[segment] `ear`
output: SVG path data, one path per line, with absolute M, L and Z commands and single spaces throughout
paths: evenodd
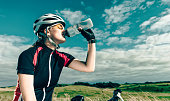
M 47 35 L 49 35 L 50 34 L 48 28 L 47 31 L 46 33 L 46 30 L 45 28 L 44 31 L 45 35 L 47 33 Z

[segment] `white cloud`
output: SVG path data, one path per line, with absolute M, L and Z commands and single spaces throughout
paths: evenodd
M 134 40 L 134 43 L 137 44 L 144 42 L 146 42 L 144 41 L 148 38 L 147 37 L 146 35 L 140 35 L 142 36 L 138 36 L 136 40 Z
M 118 3 L 119 0 L 113 0 L 112 3 L 114 4 Z
M 119 37 L 121 38 L 115 37 L 109 37 L 106 41 L 106 45 L 110 46 L 112 44 L 130 44 L 135 41 L 129 37 Z
M 127 18 L 129 18 L 127 17 L 131 14 L 127 13 L 128 11 L 121 10 L 123 6 L 122 5 L 120 6 L 111 7 L 110 9 L 105 9 L 105 13 L 107 14 L 103 14 L 103 17 L 105 17 L 106 23 L 105 21 L 106 24 L 113 23 L 121 22 L 125 20 Z M 125 15 L 123 14 L 126 13 Z
M 29 47 L 31 45 L 25 45 L 21 43 L 23 43 L 29 40 L 26 38 L 12 35 L 8 36 L 10 35 L 0 35 L 0 70 L 1 74 L 0 72 L 1 81 L 5 82 L 1 84 L 0 85 L 0 86 L 4 86 L 5 84 L 12 85 L 13 85 L 17 82 L 15 82 L 17 74 L 16 76 L 16 69 L 18 57 L 21 52 L 25 49 Z M 14 81 L 12 82 L 8 83 L 10 82 L 7 81 Z M 7 73 L 8 71 L 8 75 Z
M 60 12 L 64 18 L 68 20 L 71 25 L 73 25 L 79 23 L 81 21 L 83 21 L 81 20 L 87 16 L 85 15 L 83 15 L 82 11 L 72 11 L 69 9 L 65 9 L 61 11 Z M 57 9 L 56 12 L 58 12 Z
M 104 31 L 97 28 L 94 28 L 93 32 L 95 33 L 95 36 L 97 40 L 104 40 L 105 39 L 110 35 L 109 32 L 106 31 L 105 33 Z
M 161 35 L 156 35 L 150 36 L 146 39 L 146 43 L 144 44 L 138 45 L 134 48 L 137 50 L 139 50 L 140 54 L 141 54 L 140 57 L 145 59 L 148 60 L 149 65 L 153 67 L 154 68 L 153 70 L 157 69 L 161 69 L 161 71 L 166 73 L 166 70 L 170 70 L 168 68 L 170 65 L 169 61 L 170 57 L 168 57 L 170 54 L 170 43 L 169 39 L 170 37 L 170 33 L 166 33 Z M 159 78 L 160 80 L 162 79 L 160 78 Z
M 170 4 L 170 1 L 168 0 L 161 0 L 163 4 Z
M 169 68 L 170 64 L 169 59 L 170 61 L 170 57 L 168 57 L 170 54 L 170 40 L 169 42 L 170 37 L 170 33 L 166 33 L 161 35 L 157 35 L 149 36 L 147 39 L 146 36 L 141 36 L 145 38 L 146 38 L 145 43 L 138 45 L 133 49 L 125 50 L 111 48 L 109 49 L 104 49 L 100 51 L 99 51 L 97 56 L 99 60 L 103 60 L 104 61 L 96 64 L 99 64 L 95 67 L 102 69 L 101 70 L 105 69 L 105 72 L 108 78 L 105 78 L 105 79 L 110 80 L 117 80 L 117 81 L 121 79 L 121 80 L 129 82 L 137 81 L 139 82 L 163 80 L 169 80 L 169 78 L 168 73 L 170 69 Z M 101 79 L 102 77 L 102 76 L 100 77 Z M 103 76 L 103 78 L 104 81 L 104 77 Z M 130 79 L 130 80 L 128 79 L 129 77 Z M 98 57 L 101 56 L 100 58 Z
M 26 41 L 27 41 L 29 40 L 23 37 L 16 36 L 10 35 L 12 36 L 4 35 L 0 35 L 0 58 L 1 56 L 0 61 L 0 63 L 3 64 L 12 64 L 16 62 L 17 58 L 16 58 L 20 52 L 24 49 L 26 49 L 24 48 L 29 46 L 25 45 L 25 46 L 20 43 L 22 43 Z
M 141 5 L 140 8 L 141 11 L 142 9 L 144 13 L 146 11 L 144 11 L 147 7 L 143 5 Z
M 157 34 L 149 37 L 143 35 L 139 37 L 140 40 L 145 39 L 145 43 L 139 44 L 141 45 L 136 45 L 135 48 L 127 50 L 113 48 L 105 49 L 100 50 L 96 52 L 96 71 L 93 73 L 84 73 L 67 68 L 64 68 L 60 79 L 60 83 L 73 83 L 77 81 L 90 82 L 105 82 L 109 81 L 121 83 L 130 82 L 139 82 L 154 81 L 169 80 L 170 76 L 168 75 L 169 73 L 170 59 L 169 54 L 170 56 L 170 33 L 165 33 L 161 35 Z M 16 47 L 14 43 L 21 42 L 21 43 L 25 41 L 20 37 L 10 36 L 1 35 L 1 40 L 0 57 L 0 64 L 1 72 L 1 80 L 3 80 L 7 79 L 12 80 L 11 84 L 17 83 L 16 82 L 16 70 L 15 72 L 16 66 L 17 58 L 20 52 L 24 50 L 24 49 L 29 46 L 25 46 L 21 44 L 17 46 Z M 87 51 L 85 51 L 81 48 L 79 47 L 75 47 L 71 48 L 67 47 L 68 48 L 62 48 L 58 51 L 62 51 L 67 52 L 71 54 L 77 58 L 81 60 L 86 60 Z M 128 38 L 120 38 L 114 37 L 109 39 L 107 39 L 114 42 L 118 42 L 122 39 L 122 43 L 128 43 L 132 41 L 132 39 Z M 4 39 L 5 38 L 9 41 L 5 41 Z M 8 71 L 8 74 L 6 74 L 6 71 Z M 16 41 L 12 40 L 17 40 L 17 42 Z
M 155 23 L 150 27 L 149 31 L 158 32 L 162 32 L 167 33 L 165 32 L 170 32 L 170 28 L 169 30 L 170 26 L 170 21 L 169 17 L 170 19 L 170 14 L 166 15 L 162 17 Z
M 146 41 L 146 44 L 154 46 L 166 44 L 170 44 L 170 33 L 166 33 L 159 35 L 160 34 L 156 34 L 152 36 L 149 36 Z
M 121 49 L 111 48 L 107 49 L 103 49 L 99 51 L 97 51 L 96 56 L 96 71 L 93 73 L 84 73 L 76 71 L 74 71 L 70 69 L 64 69 L 63 73 L 62 74 L 60 83 L 61 82 L 67 82 L 67 83 L 79 81 L 88 82 L 107 82 L 109 81 L 121 83 L 130 82 L 139 82 L 154 81 L 158 81 L 169 80 L 169 73 L 170 67 L 169 69 L 170 64 L 169 59 L 170 61 L 170 43 L 169 39 L 170 37 L 170 33 L 164 33 L 166 34 L 159 35 L 155 35 L 147 37 L 145 36 L 141 36 L 141 39 L 146 37 L 145 43 L 136 46 L 135 48 L 127 50 Z M 110 38 L 110 40 L 114 40 L 116 43 L 119 39 L 115 37 L 116 38 Z M 87 52 L 83 51 L 80 52 L 80 48 L 79 52 L 81 55 L 86 53 Z M 74 55 L 79 56 L 77 55 L 79 54 L 76 55 L 76 51 Z M 72 50 L 69 51 L 72 52 Z
M 170 8 L 166 8 L 165 11 L 162 12 L 161 15 L 166 15 L 170 14 Z
M 104 45 L 104 43 L 102 42 L 97 42 L 97 45 L 100 46 Z
M 145 10 L 146 8 L 150 8 L 155 2 L 156 1 L 146 1 L 146 5 L 142 5 L 140 6 L 140 10 Z M 146 11 L 142 11 L 144 12 Z
M 80 60 L 85 60 L 86 58 L 85 59 L 86 53 L 82 48 L 78 47 L 71 47 L 73 48 L 68 47 L 64 48 L 62 47 L 58 50 L 61 51 L 62 51 L 70 54 L 74 56 L 76 56 L 74 57 Z
M 143 29 L 152 24 L 159 19 L 155 16 L 153 18 L 152 16 L 149 20 L 145 21 L 140 25 L 141 29 Z
M 68 83 L 77 81 L 94 82 L 108 81 L 119 82 L 137 82 L 154 81 L 169 80 L 170 76 L 169 75 L 170 57 L 168 57 L 170 54 L 170 43 L 169 41 L 170 37 L 170 33 L 165 33 L 160 35 L 158 34 L 151 36 L 144 35 L 138 36 L 137 40 L 134 40 L 129 37 L 109 37 L 109 38 L 104 36 L 106 38 L 106 45 L 118 44 L 129 44 L 131 45 L 133 43 L 138 44 L 132 49 L 125 50 L 121 49 L 110 48 L 97 51 L 96 60 L 96 71 L 93 73 L 85 73 L 74 71 L 70 69 L 64 69 L 64 71 L 62 74 L 61 78 L 61 82 L 68 82 Z M 145 1 L 146 0 L 138 1 L 139 0 L 134 1 L 132 0 L 131 2 L 125 1 L 127 2 L 124 2 L 120 5 L 112 7 L 109 8 L 111 9 L 106 9 L 104 14 L 103 17 L 105 17 L 106 22 L 104 23 L 108 24 L 122 22 L 128 18 L 131 14 L 133 10 L 135 10 L 139 7 L 141 7 L 141 3 Z M 169 21 L 166 19 L 165 21 L 166 15 L 162 17 L 155 17 L 157 16 L 152 17 L 147 21 L 146 21 L 140 25 L 140 26 L 142 30 L 146 30 L 150 28 L 155 28 L 155 30 L 161 30 L 162 27 L 166 27 L 167 25 L 166 21 Z M 126 26 L 122 26 L 124 27 L 119 27 L 115 32 L 123 33 L 128 31 L 130 27 Z M 79 51 L 75 52 L 74 56 L 79 56 L 75 54 L 78 53 L 84 57 L 86 52 L 80 49 L 78 49 Z M 103 36 L 100 35 L 104 32 L 98 29 L 95 29 L 97 33 L 102 33 L 95 36 L 101 40 Z M 166 24 L 165 26 L 161 26 L 159 27 L 161 28 L 155 27 L 161 24 L 156 22 L 162 22 Z M 153 2 L 146 2 L 147 6 L 149 7 L 154 4 L 154 0 Z M 110 26 L 111 25 L 108 26 L 108 30 Z
M 149 7 L 154 4 L 155 1 L 148 1 L 146 2 L 147 6 L 148 7 Z
M 126 23 L 128 24 L 123 25 L 125 26 L 121 26 L 118 28 L 119 29 L 114 32 L 111 33 L 115 35 L 120 35 L 125 33 L 125 32 L 129 31 L 130 27 L 129 28 L 130 23 Z
M 109 45 L 114 44 L 119 42 L 119 38 L 117 37 L 109 37 L 106 41 L 108 42 L 105 44 Z
M 170 57 L 168 57 L 170 54 L 170 40 L 169 42 L 170 37 L 170 33 L 165 33 L 161 35 L 157 34 L 152 36 L 148 36 L 144 35 L 138 37 L 138 40 L 136 40 L 137 43 L 141 42 L 145 42 L 139 45 L 136 45 L 134 49 L 125 50 L 121 49 L 117 49 L 113 48 L 105 49 L 98 51 L 97 50 L 96 61 L 96 71 L 93 73 L 83 73 L 70 70 L 66 70 L 65 72 L 72 72 L 76 75 L 79 75 L 79 77 L 75 76 L 71 77 L 70 76 L 66 77 L 69 81 L 67 82 L 71 82 L 70 80 L 76 81 L 93 82 L 99 82 L 104 81 L 104 82 L 108 81 L 119 82 L 123 83 L 126 82 L 140 82 L 164 80 L 169 80 L 170 75 L 168 75 L 170 63 L 169 64 Z M 118 42 L 122 40 L 116 37 L 110 37 L 108 40 L 112 41 L 113 43 Z M 123 38 L 121 39 L 128 40 L 128 38 Z M 124 41 L 125 44 L 129 41 Z M 72 75 L 71 73 L 68 75 Z M 60 82 L 64 82 L 64 79 L 63 81 Z
M 121 38 L 117 37 L 110 37 L 107 39 L 106 39 L 105 43 L 106 41 L 106 45 L 110 46 L 112 44 L 124 44 L 125 46 L 125 44 L 129 45 L 127 44 L 137 45 L 136 47 L 139 45 L 137 44 L 141 44 L 146 43 L 146 44 L 151 46 L 158 45 L 169 44 L 170 42 L 170 34 L 168 33 L 165 34 L 165 33 L 161 35 L 157 34 L 153 35 L 154 36 L 141 35 L 136 38 L 138 39 L 133 39 L 129 37 L 119 37 Z M 145 46 L 146 48 L 146 45 Z
M 170 28 L 169 30 L 170 24 L 170 18 L 169 20 L 170 14 L 170 9 L 164 9 L 166 10 L 162 12 L 160 16 L 161 17 L 152 16 L 154 17 L 152 17 L 148 20 L 143 22 L 140 26 L 140 27 L 142 31 L 142 33 L 149 32 L 150 32 L 165 33 L 170 32 Z
M 120 40 L 120 44 L 130 44 L 134 41 L 129 37 L 121 37 Z
M 104 23 L 108 24 L 120 22 L 122 22 L 126 19 L 131 15 L 131 12 L 129 11 L 132 11 L 139 7 L 141 3 L 145 1 L 146 0 L 134 0 L 130 1 L 125 1 L 121 4 L 117 6 L 113 5 L 115 6 L 110 8 L 111 9 L 105 9 L 104 12 L 106 13 L 101 16 L 105 17 L 106 22 Z

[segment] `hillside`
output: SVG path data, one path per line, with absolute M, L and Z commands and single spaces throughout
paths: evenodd
M 60 87 L 56 87 L 54 91 L 53 97 L 53 101 L 70 101 L 71 98 L 77 95 L 82 95 L 85 97 L 85 101 L 105 101 L 109 100 L 112 96 L 113 92 L 116 88 L 99 88 L 87 86 L 79 85 L 67 85 L 69 86 Z M 154 84 L 124 84 L 119 87 L 120 88 L 123 90 L 122 95 L 125 101 L 170 101 L 170 92 L 168 91 L 159 92 L 157 91 L 152 91 L 148 92 L 140 90 L 136 90 L 136 88 L 141 88 L 146 87 L 155 88 L 162 89 L 160 88 L 167 89 L 165 88 L 169 89 L 169 87 L 170 83 L 156 83 Z M 0 101 L 11 101 L 13 97 L 13 89 L 14 91 L 15 87 L 8 87 L 6 88 L 1 88 L 0 91 Z

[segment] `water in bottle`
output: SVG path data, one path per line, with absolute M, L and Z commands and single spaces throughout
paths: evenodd
M 91 19 L 89 18 L 81 22 L 66 29 L 65 33 L 64 31 L 64 36 L 73 37 L 75 35 L 80 33 L 78 30 L 79 26 L 80 27 L 84 30 L 88 29 L 92 27 L 93 27 L 93 23 Z

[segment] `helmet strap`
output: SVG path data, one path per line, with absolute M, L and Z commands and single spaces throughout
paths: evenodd
M 54 42 L 52 38 L 47 37 L 47 38 L 52 45 L 55 46 L 56 49 L 59 49 L 61 47 L 59 45 Z
M 61 47 L 57 44 L 56 44 L 52 38 L 48 37 L 47 33 L 48 27 L 46 29 L 46 37 L 53 46 L 55 46 L 56 49 L 59 49 Z

